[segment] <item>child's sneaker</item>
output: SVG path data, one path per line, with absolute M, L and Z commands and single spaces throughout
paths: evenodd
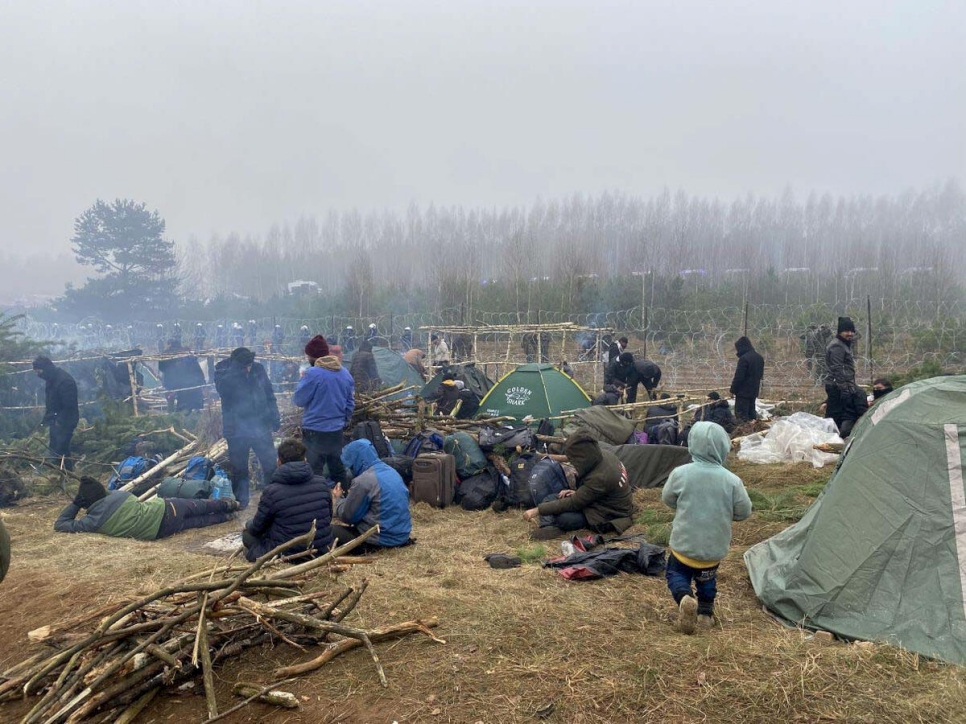
M 698 614 L 697 617 L 697 627 L 701 629 L 708 630 L 712 629 L 714 624 L 714 620 L 713 615 L 705 614 Z
M 697 610 L 697 600 L 691 596 L 684 596 L 681 600 L 679 604 L 677 623 L 677 630 L 681 633 L 688 635 L 693 634 L 696 628 Z

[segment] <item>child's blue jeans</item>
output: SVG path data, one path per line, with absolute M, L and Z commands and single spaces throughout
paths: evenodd
M 708 568 L 693 568 L 683 563 L 669 551 L 666 569 L 666 578 L 669 589 L 676 603 L 680 604 L 681 598 L 694 595 L 696 589 L 699 615 L 712 615 L 714 602 L 716 595 L 716 576 L 718 565 Z M 693 580 L 695 590 L 691 590 Z

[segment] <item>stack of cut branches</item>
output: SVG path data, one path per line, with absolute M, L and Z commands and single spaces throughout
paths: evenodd
M 235 687 L 249 696 L 244 702 L 219 713 L 212 671 L 222 662 L 260 644 L 283 642 L 301 651 L 320 646 L 322 651 L 309 660 L 274 672 L 281 680 L 317 669 L 340 654 L 362 645 L 368 650 L 383 686 L 388 683 L 373 643 L 420 632 L 441 643 L 429 630 L 437 625 L 436 619 L 410 621 L 367 631 L 341 623 L 359 601 L 368 584 L 339 591 L 311 590 L 312 574 L 337 566 L 362 561 L 344 556 L 369 536 L 365 535 L 318 558 L 293 566 L 279 567 L 281 552 L 293 546 L 308 547 L 315 536 L 314 527 L 306 534 L 278 547 L 248 566 L 228 563 L 133 600 L 119 601 L 81 618 L 32 631 L 29 638 L 55 647 L 55 653 L 40 652 L 0 675 L 0 702 L 33 694 L 41 697 L 21 722 L 130 721 L 161 689 L 180 686 L 201 677 L 210 722 L 260 697 L 263 701 L 270 690 L 286 682 L 275 682 L 263 688 Z

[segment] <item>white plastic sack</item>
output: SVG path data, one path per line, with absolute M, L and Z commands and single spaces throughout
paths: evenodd
M 742 440 L 738 455 L 739 460 L 762 464 L 788 462 L 810 462 L 815 469 L 837 462 L 839 455 L 835 453 L 827 453 L 814 449 L 814 444 L 833 443 L 844 444 L 833 421 L 802 412 L 797 412 L 788 417 L 778 418 L 767 432 L 750 435 Z

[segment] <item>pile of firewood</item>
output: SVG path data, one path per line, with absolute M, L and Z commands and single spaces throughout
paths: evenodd
M 318 558 L 282 568 L 279 553 L 289 547 L 310 545 L 316 533 L 314 527 L 306 534 L 283 545 L 248 566 L 231 562 L 185 579 L 136 600 L 119 601 L 79 619 L 37 629 L 29 634 L 31 639 L 55 648 L 38 653 L 0 675 L 0 702 L 38 694 L 40 699 L 22 720 L 24 724 L 35 722 L 58 723 L 90 720 L 128 722 L 162 689 L 182 687 L 196 678 L 202 679 L 209 720 L 220 718 L 257 698 L 283 706 L 299 706 L 296 698 L 272 691 L 291 677 L 312 671 L 351 649 L 363 646 L 368 650 L 382 685 L 388 684 L 374 646 L 376 642 L 420 632 L 441 643 L 429 630 L 437 625 L 436 618 L 401 623 L 367 631 L 341 623 L 363 596 L 367 583 L 339 591 L 311 590 L 315 574 L 368 560 L 344 556 L 378 528 Z M 213 670 L 225 660 L 267 642 L 284 643 L 302 651 L 321 646 L 321 652 L 304 662 L 274 671 L 275 682 L 264 687 L 236 686 L 236 693 L 247 697 L 244 702 L 220 711 L 214 686 Z

